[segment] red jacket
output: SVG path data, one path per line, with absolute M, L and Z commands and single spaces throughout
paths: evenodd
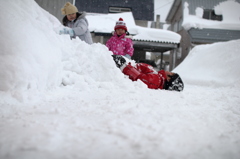
M 167 79 L 165 71 L 163 70 L 158 71 L 158 72 L 154 70 L 152 66 L 144 63 L 140 63 L 136 64 L 136 67 L 131 66 L 130 62 L 122 71 L 125 75 L 128 75 L 131 80 L 135 81 L 139 79 L 143 82 L 149 87 L 147 88 L 154 89 L 162 89 L 164 88 L 164 84 Z

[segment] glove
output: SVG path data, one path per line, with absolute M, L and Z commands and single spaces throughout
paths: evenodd
M 131 56 L 129 54 L 127 54 L 125 55 L 123 56 L 129 59 L 131 59 Z
M 63 28 L 63 29 L 59 31 L 60 36 L 62 34 L 69 34 L 70 36 L 74 36 L 74 32 L 73 29 L 69 28 Z

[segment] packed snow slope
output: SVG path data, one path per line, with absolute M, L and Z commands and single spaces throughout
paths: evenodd
M 185 83 L 185 88 L 183 92 L 174 92 L 162 90 L 149 90 L 141 81 L 133 82 L 123 75 L 115 65 L 107 48 L 101 44 L 95 44 L 89 45 L 79 40 L 70 40 L 68 35 L 57 35 L 59 28 L 63 27 L 57 19 L 42 9 L 32 0 L 21 0 L 19 1 L 0 1 L 0 18 L 2 19 L 0 27 L 0 152 L 0 158 L 7 159 L 41 159 L 45 158 L 58 159 L 72 159 L 76 158 L 89 159 L 167 159 L 171 158 L 200 159 L 237 159 L 240 155 L 240 87 L 239 83 L 240 79 L 239 60 L 240 40 L 195 47 L 181 65 L 174 70 L 181 75 Z
M 239 86 L 240 84 L 240 68 L 239 70 L 240 64 L 239 62 L 240 58 L 239 53 L 240 45 L 240 40 L 236 40 L 228 42 L 221 42 L 209 45 L 202 45 L 194 47 L 185 60 L 174 70 L 183 76 L 185 82 L 197 85 L 203 85 L 215 87 L 230 86 L 236 85 Z

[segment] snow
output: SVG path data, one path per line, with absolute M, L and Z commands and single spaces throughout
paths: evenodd
M 240 9 L 239 11 L 240 7 L 240 3 L 237 2 L 233 0 L 227 0 L 229 1 L 225 1 L 220 3 L 216 6 L 214 8 L 215 13 L 218 15 L 223 15 L 223 22 L 233 23 L 238 22 L 239 25 L 240 23 Z M 239 27 L 238 29 L 240 29 Z
M 155 41 L 159 41 L 169 43 L 167 42 L 174 43 L 180 43 L 181 37 L 180 35 L 174 32 L 160 29 L 149 28 L 139 27 L 135 27 L 138 28 L 138 34 L 134 36 L 133 35 L 133 40 L 140 40 Z
M 240 100 L 240 77 L 239 62 L 240 58 L 239 51 L 239 40 L 198 46 L 194 48 L 186 59 L 174 71 L 181 75 L 185 83 L 185 88 L 183 92 L 174 92 L 162 90 L 149 90 L 141 81 L 133 82 L 123 75 L 112 60 L 111 53 L 104 45 L 97 43 L 89 45 L 79 40 L 70 40 L 69 36 L 57 34 L 59 28 L 63 27 L 57 19 L 42 9 L 32 0 L 23 0 L 19 1 L 0 1 L 1 10 L 0 43 L 0 123 L 0 158 L 9 159 L 40 159 L 44 158 L 59 159 L 71 158 L 98 159 L 130 159 L 189 158 L 193 159 L 204 158 L 238 158 L 240 154 L 240 110 L 239 106 Z
M 204 19 L 202 18 L 203 12 L 203 8 L 197 7 L 196 10 L 196 15 L 190 15 L 188 10 L 188 4 L 189 3 L 185 2 L 184 7 L 184 15 L 182 27 L 183 25 L 184 29 L 188 30 L 191 28 L 196 28 L 201 29 L 205 28 L 216 29 L 221 29 L 236 30 L 240 30 L 240 3 L 237 2 L 233 0 L 228 0 L 218 4 L 213 8 L 215 12 L 215 14 L 224 16 L 222 21 L 210 20 Z
M 89 29 L 92 33 L 92 31 L 97 32 L 110 33 L 113 31 L 117 21 L 120 19 L 118 18 L 122 18 L 124 22 L 125 22 L 129 32 L 132 34 L 137 34 L 137 30 L 135 28 L 135 23 L 132 12 L 126 12 L 124 13 L 113 13 L 105 14 L 93 13 L 89 13 L 87 14 L 87 18 L 89 22 Z
M 118 21 L 120 17 L 123 18 L 124 22 L 125 22 L 127 27 L 130 34 L 134 34 L 136 36 L 133 36 L 133 40 L 141 40 L 154 41 L 158 41 L 174 43 L 179 43 L 181 38 L 182 37 L 178 34 L 174 32 L 166 30 L 149 28 L 141 27 L 136 25 L 133 16 L 132 12 L 128 12 L 124 13 L 115 13 L 103 14 L 91 13 L 87 15 L 87 18 L 89 22 L 89 29 L 91 32 L 110 33 L 113 31 L 117 21 Z
M 240 40 L 235 40 L 235 41 L 220 43 L 211 44 L 207 45 L 203 45 L 195 46 L 193 49 L 179 66 L 175 70 L 180 74 L 185 77 L 184 81 L 195 85 L 199 84 L 208 86 L 209 84 L 215 87 L 230 86 L 236 85 L 236 84 L 240 83 L 239 78 L 240 80 L 240 70 L 236 69 L 239 68 L 240 64 L 239 65 L 240 56 L 238 56 L 239 50 L 239 44 Z M 189 72 L 191 72 L 191 76 L 188 75 Z M 214 71 L 208 71 L 209 69 Z

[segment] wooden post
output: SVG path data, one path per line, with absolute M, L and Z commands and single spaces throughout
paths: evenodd
M 100 36 L 100 43 L 103 44 L 104 40 L 104 36 Z
M 161 57 L 160 70 L 163 69 L 163 52 L 161 52 Z
M 160 15 L 156 15 L 156 28 L 159 29 L 160 29 Z

